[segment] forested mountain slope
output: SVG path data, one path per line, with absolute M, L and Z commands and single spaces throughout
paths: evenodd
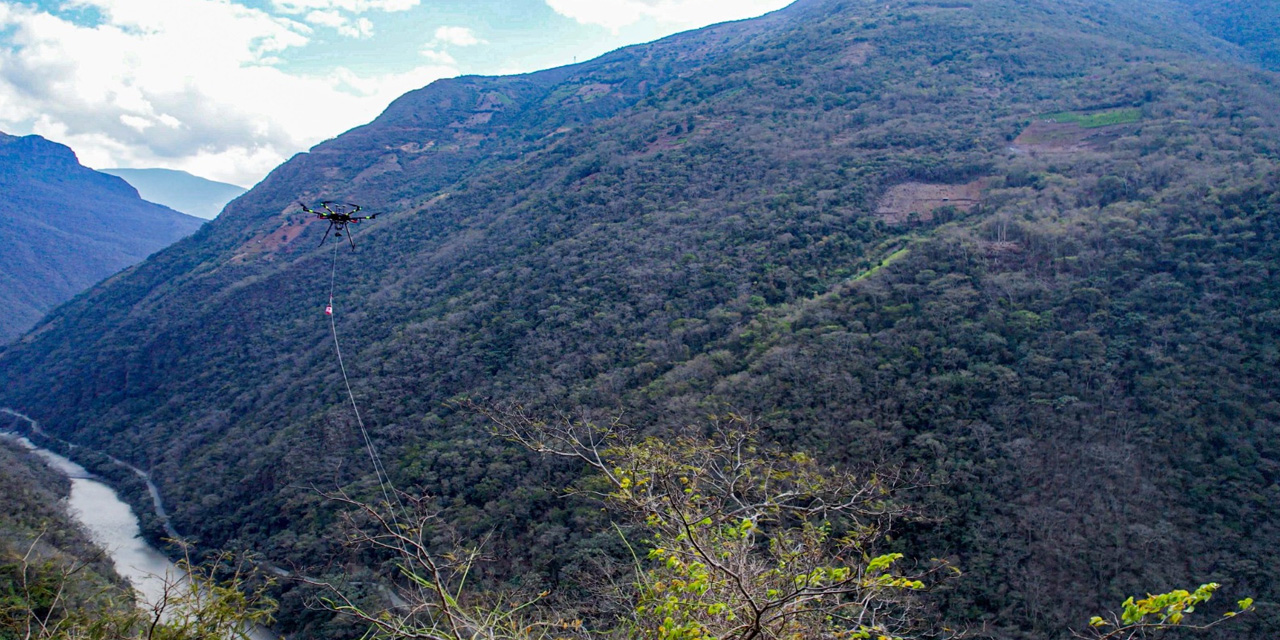
M 1280 293 L 1276 285 L 1280 87 L 1276 76 L 1235 62 L 1239 50 L 1183 23 L 1180 6 L 1158 2 L 1049 1 L 893 2 L 802 0 L 781 12 L 620 50 L 589 63 L 522 76 L 444 80 L 396 100 L 380 118 L 290 160 L 194 236 L 60 308 L 30 337 L 0 353 L 0 400 L 40 419 L 49 430 L 153 469 L 179 528 L 209 546 L 254 546 L 279 564 L 303 566 L 337 552 L 333 518 L 310 486 L 370 489 L 324 316 L 333 246 L 316 247 L 325 228 L 298 212 L 295 201 L 346 200 L 382 214 L 358 229 L 355 251 L 339 246 L 336 317 L 352 382 L 396 484 L 437 494 L 462 533 L 492 537 L 492 579 L 539 581 L 573 595 L 595 551 L 617 543 L 595 509 L 558 493 L 577 471 L 490 439 L 482 420 L 447 403 L 460 395 L 521 404 L 535 411 L 576 408 L 661 432 L 731 409 L 752 414 L 773 438 L 843 464 L 905 465 L 935 480 L 913 497 L 925 518 L 903 528 L 896 542 L 914 557 L 949 556 L 966 574 L 938 597 L 948 618 L 1009 638 L 1056 638 L 1127 595 L 1218 579 L 1226 592 L 1275 602 L 1280 406 Z M 1277 621 L 1266 605 L 1235 637 L 1264 638 Z M 286 594 L 284 620 L 295 629 L 323 624 Z
M 81 166 L 71 149 L 36 136 L 15 137 L 0 133 L 0 260 L 0 309 L 0 343 L 12 340 L 35 324 L 44 313 L 99 281 L 194 232 L 203 221 L 140 199 L 136 191 L 124 181 Z
M 1280 4 L 1272 2 L 1258 2 L 1251 0 L 1178 0 L 1190 9 L 1192 18 L 1214 36 L 1235 44 L 1250 52 L 1256 61 L 1272 70 L 1280 70 Z

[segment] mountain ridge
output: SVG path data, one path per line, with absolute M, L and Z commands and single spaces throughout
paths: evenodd
M 144 199 L 202 219 L 211 219 L 217 216 L 227 202 L 244 193 L 246 189 L 237 185 L 205 179 L 183 171 L 157 168 L 112 168 L 98 170 L 103 173 L 123 178 L 138 190 L 140 196 Z
M 558 496 L 575 470 L 520 453 L 484 437 L 484 423 L 447 402 L 460 394 L 516 402 L 547 413 L 569 405 L 595 415 L 619 411 L 656 434 L 733 407 L 759 418 L 770 436 L 849 464 L 872 461 L 921 467 L 940 481 L 919 498 L 937 520 L 907 524 L 901 544 L 957 559 L 969 576 L 939 598 L 946 613 L 1011 638 L 1056 637 L 1088 611 L 1130 593 L 1213 577 L 1273 599 L 1264 574 L 1275 552 L 1240 541 L 1242 523 L 1274 541 L 1275 514 L 1264 505 L 1205 494 L 1214 483 L 1271 495 L 1277 418 L 1262 398 L 1275 369 L 1265 328 L 1277 298 L 1267 285 L 1278 137 L 1276 75 L 1234 65 L 1224 44 L 1186 32 L 1164 49 L 1138 46 L 1121 36 L 1158 43 L 1178 25 L 1123 3 L 916 3 L 804 2 L 757 22 L 731 23 L 624 50 L 581 65 L 511 78 L 462 78 L 433 84 L 397 100 L 376 120 L 293 158 L 194 236 L 56 311 L 38 333 L 0 353 L 0 372 L 32 371 L 0 394 L 60 434 L 153 469 L 180 526 L 211 544 L 248 540 L 276 561 L 304 562 L 330 531 L 308 480 L 367 490 L 322 316 L 333 250 L 342 261 L 335 306 L 357 393 L 398 486 L 419 486 L 440 496 L 465 534 L 493 532 L 502 572 L 537 575 L 550 586 L 575 584 L 578 553 L 598 549 L 589 508 Z M 380 217 L 356 230 L 356 249 L 316 247 L 324 229 L 297 212 L 295 202 L 332 198 L 358 201 Z M 976 206 L 921 207 L 898 221 L 878 212 L 885 192 L 918 183 L 938 188 L 980 184 Z M 1048 121 L 1047 114 L 1113 112 L 1115 123 L 1095 129 Z M 1234 409 L 1211 402 L 1215 389 L 1251 403 Z M 1197 404 L 1177 408 L 1177 388 L 1196 388 Z M 1245 629 L 1261 639 L 1270 618 Z M 1094 468 L 1087 484 L 1066 472 Z M 1181 491 L 1194 492 L 1198 505 L 1178 503 Z
M 0 304 L 9 310 L 0 331 L 0 341 L 9 341 L 35 324 L 43 313 L 102 279 L 198 229 L 200 220 L 142 200 L 135 189 L 123 180 L 82 167 L 71 149 L 36 136 L 4 136 L 0 136 L 0 196 L 0 230 L 9 238 L 0 249 L 0 257 L 8 267 L 0 275 Z

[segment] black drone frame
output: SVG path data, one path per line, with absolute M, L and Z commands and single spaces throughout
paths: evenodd
M 329 226 L 320 244 L 322 246 L 328 239 L 330 232 L 334 233 L 334 237 L 342 237 L 342 232 L 346 229 L 348 224 L 357 223 L 361 221 L 375 218 L 377 213 L 365 216 L 355 216 L 361 209 L 360 205 L 330 201 L 324 201 L 319 206 L 323 211 L 313 210 L 300 202 L 298 203 L 304 212 L 313 214 L 329 222 Z M 347 236 L 350 245 L 354 250 L 354 245 L 351 232 L 348 231 Z

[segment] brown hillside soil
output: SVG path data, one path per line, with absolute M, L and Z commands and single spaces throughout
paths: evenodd
M 931 219 L 934 210 L 946 206 L 952 206 L 961 211 L 971 211 L 979 202 L 984 182 L 980 179 L 966 184 L 932 184 L 913 182 L 897 185 L 888 190 L 882 197 L 876 213 L 888 223 L 897 224 L 906 222 L 911 213 L 917 213 L 922 221 Z
M 309 224 L 317 220 L 312 218 L 303 220 L 289 219 L 285 220 L 280 228 L 275 231 L 264 236 L 260 235 L 246 242 L 232 258 L 233 263 L 241 263 L 254 256 L 265 254 L 269 256 L 277 252 L 297 239 Z
M 476 107 L 476 111 L 502 111 L 510 101 L 508 97 L 501 93 L 497 92 L 492 92 L 484 95 Z
M 424 143 L 414 142 L 406 143 L 397 147 L 398 150 L 405 153 L 414 154 L 423 153 L 429 151 L 436 146 L 436 141 L 428 141 Z
M 375 163 L 365 169 L 354 178 L 353 182 L 357 184 L 365 182 L 372 178 L 391 172 L 397 172 L 404 171 L 396 154 L 389 153 L 384 155 Z
M 911 11 L 919 13 L 933 13 L 948 12 L 972 10 L 972 4 L 968 2 L 915 2 L 908 4 L 907 8 Z
M 459 126 L 466 128 L 467 127 L 474 127 L 486 124 L 492 119 L 494 112 L 492 111 L 481 111 L 470 116 L 463 121 Z
M 1019 152 L 1035 154 L 1067 154 L 1085 151 L 1104 151 L 1117 139 L 1133 130 L 1132 125 L 1119 125 L 1085 128 L 1075 123 L 1060 123 L 1037 120 L 1027 127 L 1013 142 L 1012 148 Z
M 615 93 L 615 89 L 613 85 L 600 83 L 593 83 L 585 85 L 578 89 L 575 95 L 584 100 L 589 100 Z
M 866 42 L 857 42 L 845 49 L 842 55 L 841 62 L 849 66 L 861 66 L 865 64 L 873 49 L 872 45 Z

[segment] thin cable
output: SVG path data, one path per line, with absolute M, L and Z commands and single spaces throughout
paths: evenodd
M 396 514 L 397 508 L 405 512 L 405 508 L 398 496 L 364 424 L 350 384 L 341 353 L 333 307 L 336 278 L 336 262 L 340 243 L 335 242 L 331 270 L 331 277 L 328 306 L 325 311 L 329 317 L 337 358 L 351 405 L 372 463 L 379 486 L 384 498 L 391 521 L 395 531 L 396 543 L 406 564 L 413 561 L 414 555 L 410 553 L 399 536 L 404 534 L 404 530 L 399 523 Z M 417 584 L 419 595 L 423 592 L 424 586 Z
M 393 504 L 392 497 L 394 487 L 388 492 L 391 481 L 383 465 L 361 417 L 349 380 L 342 357 L 333 309 L 333 303 L 336 274 L 337 248 L 341 245 L 335 242 L 331 272 L 331 280 L 327 313 L 330 321 L 331 329 L 338 361 L 350 402 L 373 466 L 378 483 L 392 517 L 394 524 L 395 520 L 394 506 L 399 504 L 398 497 Z

